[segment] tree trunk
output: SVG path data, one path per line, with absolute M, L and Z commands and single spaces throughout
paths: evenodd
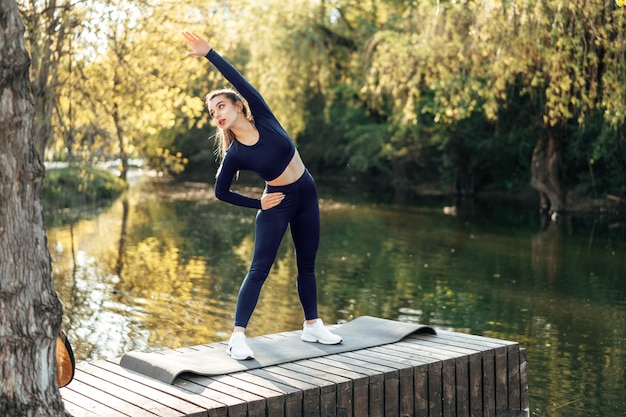
M 531 171 L 531 185 L 540 193 L 540 209 L 545 212 L 552 214 L 558 213 L 564 210 L 562 189 L 559 176 L 559 139 L 557 136 L 557 129 L 552 129 L 549 133 L 547 138 L 540 138 L 537 143 L 533 151 Z
M 47 248 L 41 201 L 44 168 L 35 150 L 34 139 L 34 104 L 30 93 L 29 74 L 30 60 L 24 46 L 24 27 L 20 18 L 15 0 L 0 0 L 0 128 L 0 416 L 63 416 L 64 408 L 56 381 L 55 349 L 62 316 L 61 304 L 53 288 L 50 256 Z
M 125 181 L 127 180 L 128 164 L 128 156 L 126 152 L 125 142 L 121 125 L 121 121 L 119 116 L 119 112 L 117 103 L 114 104 L 113 118 L 116 130 L 116 133 L 120 150 L 119 156 L 121 161 L 120 172 L 119 178 Z

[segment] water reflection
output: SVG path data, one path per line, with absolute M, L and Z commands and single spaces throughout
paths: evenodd
M 328 323 L 369 315 L 433 325 L 459 331 L 518 341 L 528 350 L 530 395 L 533 416 L 613 416 L 623 414 L 625 387 L 626 290 L 623 280 L 626 226 L 622 223 L 573 220 L 542 224 L 534 211 L 461 205 L 453 216 L 443 215 L 442 205 L 380 205 L 367 203 L 363 197 L 343 196 L 334 201 L 330 192 L 322 191 L 322 242 L 317 265 L 320 312 Z M 130 350 L 148 351 L 226 340 L 231 329 L 237 292 L 252 255 L 254 212 L 215 202 L 207 186 L 190 184 L 180 187 L 153 179 L 132 187 L 127 194 L 106 208 L 82 218 L 48 216 L 48 238 L 56 287 L 65 306 L 64 324 L 80 361 L 117 357 Z M 289 238 L 285 239 L 249 327 L 250 336 L 297 329 L 303 322 L 295 286 L 296 267 Z

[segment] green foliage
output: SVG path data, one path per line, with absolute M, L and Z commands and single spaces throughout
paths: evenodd
M 602 123 L 602 118 L 598 115 L 593 119 L 588 119 L 586 124 L 582 128 L 576 125 L 567 126 L 569 139 L 568 144 L 563 153 L 562 169 L 570 187 L 579 195 L 588 195 L 601 197 L 605 194 L 611 194 L 622 197 L 626 196 L 626 139 L 617 131 Z
M 182 155 L 187 155 L 187 160 L 184 171 L 177 173 L 176 177 L 182 179 L 194 179 L 211 182 L 217 171 L 218 165 L 214 151 L 214 147 L 213 132 L 206 129 L 191 129 L 191 130 L 177 134 L 172 144 Z
M 530 179 L 532 150 L 539 139 L 558 131 L 562 180 L 568 188 L 621 195 L 626 187 L 623 126 L 626 118 L 626 29 L 626 9 L 602 0 L 544 0 L 461 2 L 376 0 L 372 1 L 342 0 L 324 2 L 265 0 L 242 0 L 235 3 L 190 1 L 182 4 L 121 2 L 101 3 L 91 0 L 68 11 L 83 30 L 74 34 L 69 57 L 62 56 L 57 83 L 56 143 L 49 147 L 61 159 L 87 161 L 115 158 L 122 154 L 142 158 L 158 170 L 194 178 L 212 179 L 216 167 L 210 139 L 213 132 L 202 98 L 206 92 L 229 84 L 204 59 L 184 58 L 185 45 L 179 33 L 190 28 L 201 33 L 257 87 L 300 148 L 304 161 L 319 175 L 340 175 L 377 179 L 396 186 L 415 187 L 421 183 L 438 184 L 443 192 L 473 193 L 490 188 L 513 190 L 526 187 Z M 90 24 L 97 12 L 100 24 Z
M 375 123 L 366 113 L 363 108 L 354 103 L 348 104 L 347 100 L 332 100 L 328 102 L 320 93 L 308 103 L 307 110 L 309 115 L 305 130 L 298 136 L 298 143 L 307 164 L 317 172 L 327 173 L 342 172 L 348 175 L 357 173 L 361 174 L 370 171 L 385 171 L 382 150 L 382 144 L 388 136 L 386 123 Z
M 110 200 L 120 195 L 127 187 L 127 183 L 121 180 L 109 171 L 88 167 L 66 168 L 48 170 L 45 175 L 43 191 L 43 204 L 46 209 L 70 208 L 90 204 L 94 204 L 106 200 Z

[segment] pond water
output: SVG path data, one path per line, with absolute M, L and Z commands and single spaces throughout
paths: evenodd
M 431 325 L 444 329 L 516 341 L 527 350 L 530 405 L 532 416 L 620 416 L 626 409 L 626 281 L 626 223 L 607 219 L 565 219 L 558 224 L 542 224 L 534 207 L 494 204 L 490 206 L 462 203 L 454 216 L 444 214 L 444 202 L 404 202 L 382 203 L 367 195 L 334 190 L 320 183 L 322 241 L 317 264 L 319 310 L 327 325 L 366 315 Z M 161 179 L 142 177 L 127 193 L 107 207 L 91 211 L 46 213 L 48 242 L 52 258 L 55 284 L 65 309 L 64 326 L 79 361 L 118 357 L 131 350 L 153 351 L 225 340 L 230 334 L 237 293 L 252 254 L 254 211 L 230 206 L 215 200 L 208 184 L 172 184 Z M 291 242 L 286 236 L 247 331 L 249 336 L 300 329 L 303 320 L 294 283 L 296 270 Z M 258 187 L 243 192 L 260 194 Z

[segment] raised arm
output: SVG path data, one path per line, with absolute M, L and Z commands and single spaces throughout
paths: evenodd
M 195 32 L 183 31 L 182 35 L 192 49 L 192 50 L 187 52 L 186 56 L 190 56 L 203 57 L 207 55 L 212 48 L 208 42 L 203 38 Z
M 237 90 L 246 99 L 254 118 L 267 117 L 275 118 L 271 110 L 258 90 L 249 83 L 245 77 L 226 60 L 214 50 L 207 41 L 195 32 L 182 32 L 182 34 L 192 50 L 187 52 L 186 56 L 206 57 L 220 72 Z

